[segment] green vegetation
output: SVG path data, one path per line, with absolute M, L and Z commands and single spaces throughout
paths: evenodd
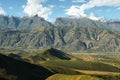
M 49 61 L 42 64 L 52 65 L 59 66 L 72 69 L 85 70 L 89 70 L 102 71 L 106 71 L 115 72 L 119 72 L 120 70 L 116 67 L 114 67 L 110 65 L 97 62 L 83 61 L 66 61 L 61 60 L 57 61 Z
M 60 74 L 56 74 L 54 75 L 49 77 L 45 80 L 103 80 L 103 79 L 92 76 L 86 75 L 68 75 Z
M 5 80 L 3 79 L 8 80 L 16 80 L 18 78 L 16 76 L 7 74 L 7 73 L 5 69 L 1 69 L 0 67 L 0 80 L 2 79 Z
M 70 60 L 74 57 L 68 54 L 65 54 L 65 53 L 59 50 L 53 48 L 49 48 L 51 49 L 48 49 L 35 55 L 36 56 L 31 56 L 30 58 L 35 62 L 45 61 L 58 60 Z
M 26 62 L 11 58 L 12 57 L 8 57 L 0 54 L 0 68 L 4 68 L 4 70 L 0 72 L 2 78 L 5 78 L 3 77 L 8 78 L 10 77 L 10 79 L 12 75 L 14 75 L 18 78 L 15 80 L 44 80 L 49 76 L 53 74 L 52 72 L 45 68 L 39 65 L 39 66 L 32 64 Z M 6 70 L 6 73 L 1 73 L 4 72 L 5 72 Z M 5 74 L 8 73 L 10 74 Z
M 120 58 L 119 60 L 120 54 L 118 53 L 81 53 L 67 54 L 66 53 L 56 49 L 52 48 L 48 49 L 46 49 L 41 51 L 32 49 L 33 50 L 19 50 L 9 50 L 11 49 L 6 50 L 2 49 L 0 52 L 4 53 L 9 56 L 9 57 L 2 55 L 0 55 L 0 79 L 15 80 L 19 79 L 22 80 L 40 80 L 38 79 L 47 80 L 119 80 L 120 78 L 120 66 L 119 68 L 120 62 L 119 64 Z M 10 74 L 7 74 L 8 73 Z

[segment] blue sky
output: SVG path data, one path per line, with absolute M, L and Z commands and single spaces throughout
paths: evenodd
M 86 17 L 95 20 L 104 19 L 102 18 L 109 19 L 120 19 L 120 0 L 0 0 L 0 14 L 8 15 L 19 16 L 21 17 L 26 16 L 33 16 L 37 14 L 39 15 L 37 16 L 43 17 L 47 20 L 53 21 L 58 17 L 66 17 L 70 16 L 75 17 Z

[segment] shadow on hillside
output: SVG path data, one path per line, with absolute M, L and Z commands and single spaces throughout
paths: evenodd
M 8 74 L 13 75 L 14 75 L 18 78 L 15 80 L 44 80 L 49 76 L 53 74 L 53 73 L 43 67 L 35 65 L 25 62 L 14 59 L 11 58 L 4 55 L 0 54 L 0 68 L 5 69 L 6 70 Z M 1 78 L 0 78 L 0 80 L 6 80 Z

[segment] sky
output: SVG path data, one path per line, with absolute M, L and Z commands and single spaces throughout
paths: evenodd
M 11 15 L 13 16 L 22 17 L 27 16 L 31 17 L 35 15 L 37 15 L 40 17 L 46 18 L 45 19 L 53 22 L 58 17 L 70 17 L 81 18 L 85 17 L 93 20 L 108 19 L 108 20 L 113 19 L 120 19 L 120 0 L 0 0 L 0 15 L 11 16 Z

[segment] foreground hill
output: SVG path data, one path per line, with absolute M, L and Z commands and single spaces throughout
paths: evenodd
M 119 80 L 120 76 L 120 71 L 119 67 L 113 66 L 109 64 L 100 62 L 88 61 L 84 61 L 75 57 L 65 53 L 59 50 L 52 48 L 51 48 L 39 53 L 41 52 L 33 53 L 35 52 L 28 54 L 28 56 L 21 56 L 25 53 L 27 54 L 26 52 L 22 51 L 24 52 L 22 55 L 21 53 L 19 54 L 20 51 L 19 50 L 17 55 L 16 52 L 18 50 L 13 50 L 8 53 L 8 51 L 6 52 L 8 56 L 2 55 L 4 52 L 1 54 L 0 55 L 0 80 L 64 80 L 80 80 L 78 79 L 87 80 Z M 28 62 L 23 62 L 26 61 Z M 31 56 L 29 55 L 31 54 Z
M 4 76 L 0 76 L 0 79 L 2 79 L 3 78 L 3 80 L 4 80 L 5 77 L 5 80 L 7 79 L 7 76 L 6 75 L 8 75 L 8 77 L 12 77 L 13 80 L 45 80 L 45 78 L 46 78 L 51 75 L 54 74 L 48 70 L 46 69 L 44 67 L 38 66 L 26 62 L 23 62 L 23 61 L 16 60 L 11 58 L 0 54 L 0 69 L 2 69 L 3 70 L 4 69 L 5 71 L 4 72 L 6 72 L 5 74 L 3 73 L 3 71 L 2 71 L 2 73 L 0 72 L 0 74 L 2 74 L 3 75 L 4 74 Z M 8 78 L 8 80 L 11 80 Z M 8 74 L 6 74 L 6 73 L 8 73 Z M 0 71 L 1 71 L 1 70 Z M 14 78 L 14 79 L 13 79 Z
M 54 75 L 49 77 L 45 80 L 104 80 L 102 78 L 98 78 L 93 76 L 83 75 L 66 75 L 60 74 L 56 74 Z

